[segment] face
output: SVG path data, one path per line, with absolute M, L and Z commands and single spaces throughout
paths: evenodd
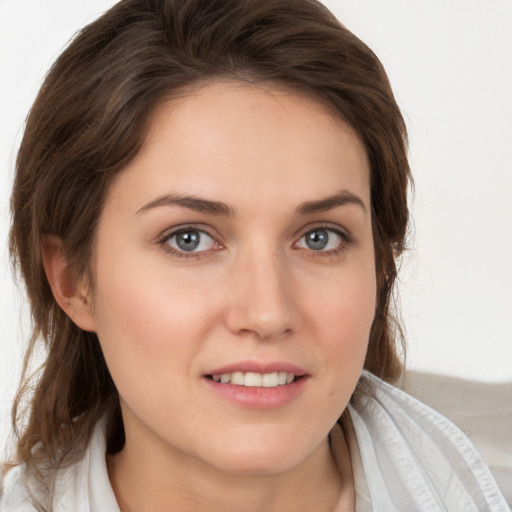
M 375 307 L 376 284 L 370 210 L 369 168 L 364 148 L 352 131 L 317 102 L 288 91 L 225 82 L 209 84 L 183 98 L 163 105 L 156 113 L 142 150 L 112 185 L 99 222 L 94 255 L 94 308 L 91 314 L 109 368 L 120 395 L 127 439 L 126 445 L 204 463 L 224 471 L 263 473 L 283 471 L 299 464 L 317 451 L 347 404 L 362 369 Z

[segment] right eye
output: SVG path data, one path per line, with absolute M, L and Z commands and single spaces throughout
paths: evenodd
M 189 228 L 185 228 L 171 233 L 164 238 L 163 243 L 168 246 L 171 251 L 183 255 L 203 252 L 218 248 L 219 244 L 209 235 L 205 232 L 201 230 Z

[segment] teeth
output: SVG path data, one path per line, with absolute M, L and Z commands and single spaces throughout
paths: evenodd
M 278 373 L 278 381 L 279 385 L 285 385 L 287 382 L 287 376 L 288 376 L 287 372 L 283 372 L 283 371 Z
M 245 375 L 244 384 L 246 387 L 261 387 L 262 383 L 262 375 L 257 373 L 249 372 L 248 371 Z
M 275 387 L 279 385 L 278 373 L 276 372 L 268 374 L 264 374 L 261 379 L 262 381 L 262 386 L 265 387 Z
M 230 382 L 235 385 L 245 385 L 244 373 L 242 372 L 234 372 L 231 376 Z
M 249 387 L 275 387 L 292 383 L 295 378 L 295 374 L 282 371 L 280 372 L 276 372 L 263 374 L 252 372 L 238 372 L 216 375 L 212 375 L 212 379 L 223 384 L 230 383 L 234 385 Z

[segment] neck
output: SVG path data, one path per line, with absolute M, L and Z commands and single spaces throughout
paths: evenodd
M 128 442 L 123 450 L 108 459 L 109 476 L 122 512 L 157 512 L 167 510 L 193 511 L 206 510 L 213 512 L 244 512 L 293 510 L 297 512 L 308 512 L 312 510 L 324 512 L 353 510 L 353 485 L 348 450 L 345 446 L 337 451 L 337 464 L 342 459 L 343 468 L 336 466 L 327 437 L 310 455 L 297 466 L 281 473 L 267 474 L 234 474 L 221 471 L 196 459 L 177 453 L 164 455 L 159 451 L 137 449 L 140 444 Z

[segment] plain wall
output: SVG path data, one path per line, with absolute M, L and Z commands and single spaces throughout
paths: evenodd
M 495 0 L 434 2 L 430 0 L 331 0 L 324 3 L 377 53 L 387 70 L 410 133 L 410 157 L 417 188 L 412 205 L 414 223 L 409 252 L 404 259 L 400 283 L 400 293 L 408 343 L 408 368 L 489 382 L 512 380 L 512 30 L 512 0 Z M 115 3 L 110 0 L 0 0 L 0 392 L 0 446 L 7 435 L 9 407 L 17 384 L 23 347 L 30 332 L 23 295 L 13 283 L 6 250 L 9 218 L 8 203 L 16 151 L 26 115 L 48 68 L 75 31 Z

